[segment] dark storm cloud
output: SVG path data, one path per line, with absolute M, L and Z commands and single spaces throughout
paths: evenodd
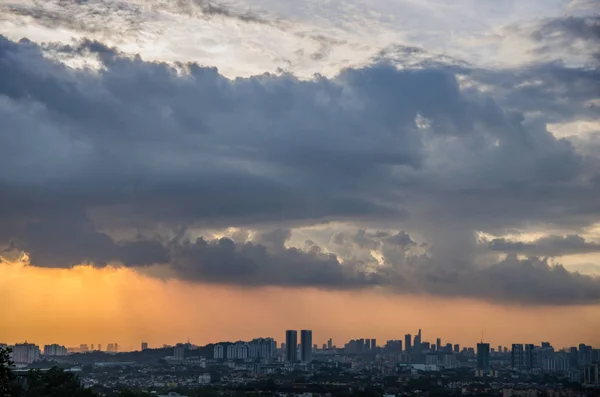
M 360 269 L 361 263 L 341 263 L 335 255 L 323 253 L 317 245 L 307 252 L 294 247 L 288 248 L 281 247 L 275 251 L 270 250 L 263 245 L 251 242 L 238 244 L 227 238 L 209 241 L 201 238 L 193 242 L 188 242 L 174 248 L 172 263 L 172 268 L 177 275 L 183 279 L 204 282 L 258 286 L 268 285 L 287 286 L 305 286 L 341 289 L 358 288 L 384 284 L 377 274 L 368 274 Z
M 540 121 L 530 122 L 517 110 L 507 110 L 489 94 L 461 88 L 454 74 L 442 67 L 400 70 L 386 64 L 344 71 L 334 78 L 303 81 L 289 75 L 226 79 L 216 69 L 190 64 L 168 65 L 127 57 L 100 43 L 86 40 L 74 46 L 50 47 L 55 52 L 98 55 L 103 67 L 97 71 L 73 69 L 44 57 L 39 46 L 27 41 L 15 43 L 2 37 L 0 41 L 0 206 L 0 246 L 27 251 L 34 266 L 64 266 L 92 262 L 99 267 L 114 261 L 133 267 L 162 263 L 182 279 L 231 284 L 316 286 L 326 288 L 354 288 L 376 285 L 400 291 L 529 303 L 597 303 L 599 290 L 598 279 L 571 274 L 535 258 L 523 262 L 513 258 L 493 265 L 478 265 L 475 231 L 514 228 L 524 224 L 569 224 L 576 228 L 599 220 L 597 170 L 591 161 L 577 153 L 569 141 L 554 138 Z M 335 236 L 334 246 L 381 250 L 386 263 L 380 264 L 367 253 L 359 258 L 333 256 L 310 242 L 304 250 L 285 245 L 294 225 L 332 221 L 408 224 L 425 237 L 419 242 L 406 232 L 363 232 Z M 250 243 L 245 233 L 232 240 L 204 240 L 177 231 L 188 228 L 246 226 L 264 230 L 266 224 L 280 224 L 280 229 L 260 233 Z M 173 231 L 178 237 L 153 237 L 150 231 L 159 225 Z M 528 287 L 518 280 L 539 279 L 539 288 Z M 123 237 L 120 229 L 138 229 L 138 235 Z M 553 94 L 540 90 L 541 97 Z
M 530 256 L 543 256 L 552 257 L 577 254 L 593 253 L 600 252 L 600 244 L 593 242 L 586 241 L 583 237 L 576 235 L 559 236 L 551 235 L 552 236 L 543 237 L 531 242 L 521 242 L 513 241 L 502 238 L 494 239 L 489 242 L 489 248 L 494 251 L 499 251 L 509 253 L 523 254 Z

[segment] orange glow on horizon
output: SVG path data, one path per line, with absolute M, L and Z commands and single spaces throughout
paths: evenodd
M 196 284 L 174 280 L 162 281 L 125 268 L 80 266 L 72 269 L 46 269 L 17 264 L 0 264 L 0 319 L 0 343 L 18 343 L 26 340 L 40 345 L 55 343 L 66 345 L 119 343 L 123 350 L 138 349 L 142 339 L 154 347 L 185 341 L 189 337 L 193 343 L 201 345 L 221 341 L 246 340 L 262 336 L 271 336 L 281 343 L 286 329 L 313 329 L 315 343 L 323 344 L 331 336 L 338 347 L 352 338 L 377 338 L 379 346 L 389 339 L 403 339 L 405 333 L 414 334 L 419 327 L 423 329 L 424 340 L 433 341 L 439 336 L 444 343 L 450 342 L 473 346 L 479 341 L 483 329 L 485 339 L 493 346 L 550 341 L 557 348 L 583 343 L 600 346 L 600 306 L 560 307 L 524 307 L 493 304 L 466 299 L 444 299 L 426 296 L 396 295 L 380 291 L 329 291 L 293 288 L 245 288 L 229 286 Z

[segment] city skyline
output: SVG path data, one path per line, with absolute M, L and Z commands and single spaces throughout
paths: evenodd
M 368 351 L 373 348 L 373 343 L 378 338 L 360 338 L 356 337 L 344 340 L 337 344 L 333 338 L 326 338 L 325 342 L 321 343 L 312 339 L 312 330 L 286 330 L 281 340 L 273 336 L 254 336 L 245 339 L 212 341 L 207 343 L 192 343 L 188 336 L 187 343 L 180 340 L 174 343 L 162 343 L 152 346 L 146 341 L 141 341 L 137 348 L 130 346 L 127 350 L 117 342 L 103 344 L 101 343 L 96 344 L 82 343 L 73 346 L 61 345 L 56 343 L 44 344 L 26 340 L 12 344 L 33 344 L 42 347 L 75 349 L 75 352 L 90 352 L 94 351 L 113 352 L 127 352 L 142 351 L 148 349 L 176 348 L 184 345 L 197 346 L 220 345 L 226 343 L 234 344 L 260 338 L 272 338 L 278 348 L 283 349 L 285 356 L 289 357 L 290 352 L 288 341 L 292 341 L 295 348 L 291 361 L 303 361 L 304 347 L 302 341 L 306 340 L 311 351 L 315 348 L 319 349 L 324 348 L 329 349 L 334 348 L 343 350 L 348 342 L 363 340 Z M 430 346 L 433 351 L 441 351 L 441 348 L 451 347 L 450 352 L 456 352 L 458 346 L 463 349 L 470 348 L 479 353 L 488 357 L 477 363 L 478 369 L 485 369 L 489 367 L 489 352 L 501 352 L 500 348 L 507 349 L 513 351 L 515 346 L 526 349 L 530 346 L 541 346 L 548 345 L 552 346 L 557 350 L 569 349 L 586 343 L 580 341 L 567 346 L 555 346 L 548 338 L 535 341 L 514 341 L 506 345 L 494 345 L 493 342 L 481 340 L 472 343 L 458 344 L 451 340 L 446 340 L 435 335 L 435 343 L 427 338 L 423 339 L 420 344 Z M 387 343 L 402 341 L 401 339 L 382 340 L 382 344 L 375 344 L 378 349 L 386 349 Z M 403 343 L 401 351 L 409 351 L 415 348 L 414 344 L 407 346 Z M 414 336 L 423 336 L 420 332 Z M 437 342 L 445 341 L 438 346 Z M 599 345 L 589 345 L 596 348 Z M 0 340 L 0 345 L 5 341 Z M 107 348 L 102 349 L 103 345 Z
M 0 340 L 10 343 L 29 340 L 66 345 L 118 343 L 122 347 L 176 343 L 183 337 L 202 343 L 278 334 L 282 329 L 313 330 L 316 343 L 364 337 L 415 342 L 421 327 L 428 342 L 447 341 L 468 346 L 483 332 L 493 346 L 544 339 L 560 347 L 580 342 L 600 346 L 600 103 L 599 11 L 596 0 L 461 1 L 421 0 L 233 0 L 228 2 L 197 0 L 45 0 L 13 0 L 0 4 L 0 303 Z

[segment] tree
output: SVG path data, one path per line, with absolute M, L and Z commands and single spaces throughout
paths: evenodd
M 65 371 L 57 367 L 53 367 L 47 371 L 31 370 L 28 377 L 28 386 L 23 394 L 24 397 L 93 397 L 94 395 L 91 390 L 83 388 L 78 379 L 73 373 Z
M 0 397 L 10 397 L 17 396 L 19 391 L 18 385 L 15 384 L 15 377 L 12 370 L 13 363 L 10 357 L 11 349 L 7 348 L 0 347 Z

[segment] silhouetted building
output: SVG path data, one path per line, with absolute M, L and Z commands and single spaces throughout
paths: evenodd
M 183 345 L 179 344 L 174 348 L 174 359 L 179 361 L 183 361 L 185 357 L 185 348 Z
M 300 356 L 302 362 L 310 362 L 312 359 L 312 330 L 301 330 L 301 335 L 300 339 L 301 347 L 301 358 Z
M 329 339 L 327 343 L 327 347 L 330 351 L 331 350 L 333 346 L 332 342 L 332 338 L 329 338 Z
M 405 349 L 408 353 L 411 349 L 411 344 L 412 338 L 411 334 L 406 334 L 405 337 Z
M 460 353 L 460 346 L 459 344 L 455 344 L 454 347 L 454 353 L 456 354 Z
M 26 343 L 16 344 L 13 348 L 12 355 L 12 359 L 15 364 L 30 364 L 38 360 L 40 355 L 40 350 L 38 346 L 34 344 Z
M 52 344 L 50 345 L 45 345 L 44 348 L 44 355 L 53 356 L 65 356 L 67 353 L 67 347 L 56 344 Z
M 525 365 L 524 360 L 524 354 L 523 345 L 521 344 L 512 344 L 511 355 L 511 366 L 513 369 L 520 370 L 524 369 Z
M 420 351 L 422 348 L 421 343 L 422 345 L 422 341 L 421 328 L 420 330 L 419 328 L 417 336 L 416 334 L 414 338 L 414 342 L 413 346 L 416 351 Z
M 441 338 L 437 338 L 436 341 L 436 350 L 439 352 L 440 351 L 442 346 L 441 345 Z
M 297 330 L 287 330 L 286 333 L 286 350 L 285 348 L 286 353 L 285 357 L 287 362 L 297 362 L 297 347 L 298 349 Z
M 142 342 L 141 345 L 141 350 L 143 351 L 148 349 L 148 343 L 146 342 Z
M 525 346 L 524 359 L 524 368 L 528 370 L 529 370 L 533 369 L 535 362 L 535 346 L 532 344 L 526 344 Z
M 477 343 L 477 370 L 490 371 L 490 348 L 489 343 Z
M 589 364 L 584 367 L 583 372 L 584 383 L 590 385 L 596 385 L 600 384 L 600 365 L 598 364 Z
M 371 341 L 371 349 L 372 351 L 376 351 L 377 344 L 376 343 L 376 339 L 372 338 Z

